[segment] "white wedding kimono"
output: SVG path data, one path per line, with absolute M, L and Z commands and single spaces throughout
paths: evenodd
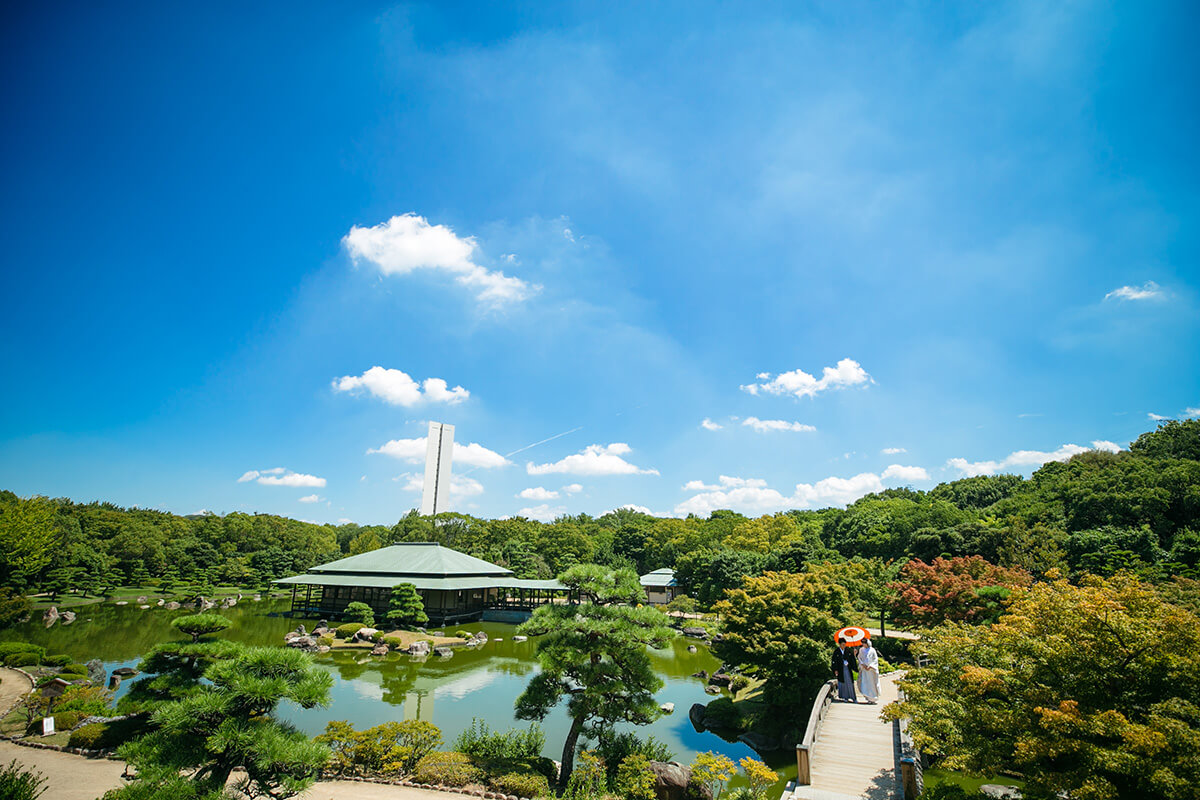
M 875 702 L 879 695 L 878 655 L 876 650 L 870 644 L 868 639 L 858 650 L 857 658 L 860 668 L 859 684 L 861 692 L 869 702 Z

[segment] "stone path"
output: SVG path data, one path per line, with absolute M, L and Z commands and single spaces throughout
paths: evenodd
M 0 668 L 0 717 L 6 715 L 32 688 L 32 683 L 28 677 L 21 672 L 7 668 Z
M 899 745 L 894 723 L 881 721 L 878 717 L 883 706 L 898 699 L 894 674 L 881 676 L 881 694 L 877 705 L 866 704 L 861 698 L 858 704 L 833 702 L 829 707 L 813 749 L 811 767 L 811 785 L 798 787 L 790 794 L 785 793 L 782 800 L 888 800 L 902 796 L 896 756 Z

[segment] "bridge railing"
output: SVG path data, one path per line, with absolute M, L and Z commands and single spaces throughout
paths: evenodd
M 811 761 L 816 741 L 828 707 L 832 700 L 837 684 L 836 679 L 831 679 L 822 686 L 815 699 L 810 714 L 803 739 L 796 747 L 797 771 L 797 785 L 811 785 Z
M 923 772 L 923 767 L 920 753 L 908 730 L 909 718 L 900 718 L 896 723 L 898 727 L 900 748 L 899 757 L 900 774 L 904 800 L 914 800 L 922 794 L 924 789 Z M 905 700 L 906 696 L 902 687 L 898 687 L 900 701 Z M 919 656 L 918 667 L 929 663 L 928 657 L 924 656 L 925 664 L 921 664 Z

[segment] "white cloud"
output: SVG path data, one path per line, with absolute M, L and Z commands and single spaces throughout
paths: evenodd
M 443 270 L 454 275 L 457 282 L 475 291 L 477 301 L 496 306 L 523 300 L 542 288 L 498 271 L 490 271 L 475 263 L 473 258 L 477 245 L 473 237 L 461 238 L 445 225 L 430 225 L 424 217 L 409 212 L 372 227 L 353 226 L 342 242 L 356 263 L 363 259 L 373 264 L 385 275 L 404 275 L 419 269 Z
M 881 449 L 882 454 L 892 455 L 905 453 L 907 452 L 905 448 L 893 447 Z
M 702 428 L 712 431 L 721 430 L 724 426 L 717 423 L 706 417 L 702 421 L 700 424 Z
M 647 507 L 635 504 L 624 504 L 613 509 L 606 514 L 625 509 L 652 516 L 661 517 L 665 517 L 669 515 L 652 511 L 652 510 Z
M 589 475 L 660 474 L 654 469 L 644 469 L 630 463 L 621 457 L 633 451 L 626 443 L 613 443 L 608 445 L 593 444 L 576 454 L 568 456 L 557 462 L 538 465 L 531 462 L 526 463 L 527 474 L 534 475 L 561 473 Z
M 337 524 L 342 525 L 348 524 L 352 524 L 355 522 L 351 519 L 347 518 L 340 518 L 337 520 Z
M 573 483 L 562 487 L 562 491 L 568 494 L 575 494 L 580 492 L 583 490 L 583 486 L 578 483 Z
M 1188 418 L 1200 418 L 1200 407 L 1189 407 L 1185 409 L 1184 416 Z
M 298 502 L 305 503 L 315 503 L 319 502 L 323 499 L 316 494 L 312 494 L 304 497 L 299 498 Z
M 1002 460 L 970 462 L 962 458 L 952 458 L 947 461 L 947 466 L 957 469 L 968 477 L 995 474 L 1001 470 L 1012 467 L 1033 466 L 1040 466 L 1051 461 L 1066 461 L 1075 455 L 1086 452 L 1091 449 L 1116 452 L 1121 449 L 1114 443 L 1101 440 L 1092 441 L 1092 449 L 1074 444 L 1065 444 L 1056 450 L 1051 452 L 1028 450 L 1015 451 Z
M 367 370 L 360 376 L 343 376 L 332 381 L 334 391 L 358 393 L 364 390 L 392 405 L 411 407 L 424 400 L 429 402 L 455 404 L 462 402 L 470 396 L 470 392 L 460 385 L 448 390 L 448 384 L 441 378 L 429 378 L 420 384 L 403 371 L 375 366 Z
M 825 367 L 821 378 L 816 378 L 810 374 L 798 369 L 783 373 L 771 380 L 770 373 L 760 373 L 756 376 L 762 383 L 743 385 L 740 389 L 756 396 L 761 392 L 778 395 L 790 394 L 796 397 L 813 397 L 822 392 L 831 389 L 842 389 L 850 386 L 872 382 L 870 375 L 854 360 L 846 358 L 839 361 L 835 367 Z
M 451 474 L 450 495 L 458 497 L 464 497 L 482 494 L 485 490 L 481 483 L 469 477 Z M 403 488 L 404 491 L 415 492 L 423 492 L 424 475 L 415 473 L 403 473 L 394 480 L 406 482 Z
M 816 427 L 798 422 L 790 422 L 783 420 L 761 420 L 756 417 L 752 416 L 746 418 L 742 423 L 743 426 L 750 426 L 757 432 L 762 433 L 783 431 L 806 432 L 816 431 Z
M 922 481 L 929 480 L 928 472 L 924 468 L 916 466 L 904 466 L 897 464 L 892 464 L 886 468 L 882 474 L 882 479 L 886 480 L 890 478 L 895 478 L 902 481 Z
M 261 485 L 295 487 L 303 487 L 322 488 L 326 486 L 326 479 L 308 474 L 295 473 L 283 468 L 274 468 L 267 470 L 252 470 L 245 473 L 238 479 L 239 483 L 254 480 Z
M 1138 301 L 1142 300 L 1163 298 L 1163 293 L 1158 284 L 1153 281 L 1148 281 L 1141 287 L 1126 285 L 1109 292 L 1105 296 L 1105 300 L 1113 299 Z
M 521 508 L 516 515 L 545 522 L 551 521 L 564 513 L 566 509 L 560 506 L 552 507 L 547 504 L 543 504 L 533 507 Z
M 545 501 L 558 498 L 560 494 L 556 491 L 550 490 L 540 487 L 530 487 L 522 490 L 516 496 L 523 499 L 538 501 Z
M 1171 417 L 1157 414 L 1152 412 L 1148 413 L 1148 418 L 1154 421 L 1168 421 L 1172 419 Z
M 512 464 L 505 457 L 476 443 L 462 444 L 455 441 L 453 455 L 453 464 L 485 468 L 493 468 Z M 368 454 L 384 454 L 411 463 L 424 463 L 427 446 L 427 437 L 420 438 L 391 440 L 380 447 L 369 449 Z
M 864 473 L 848 478 L 829 477 L 814 484 L 797 484 L 791 497 L 769 487 L 764 480 L 719 476 L 717 485 L 707 485 L 698 480 L 690 481 L 683 487 L 685 491 L 701 492 L 675 506 L 675 513 L 682 516 L 691 513 L 705 516 L 717 509 L 730 509 L 749 514 L 764 514 L 792 508 L 804 508 L 816 506 L 843 505 L 872 492 L 882 491 L 884 487 L 879 476 L 872 473 Z

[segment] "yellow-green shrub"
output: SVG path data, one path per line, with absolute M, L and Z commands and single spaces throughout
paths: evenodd
M 479 772 L 471 763 L 467 755 L 453 751 L 439 751 L 426 754 L 416 765 L 415 776 L 416 782 L 459 787 L 464 786 L 479 779 Z
M 549 782 L 545 776 L 537 774 L 523 773 L 509 773 L 489 779 L 489 783 L 495 790 L 508 795 L 516 795 L 522 798 L 532 798 L 548 796 L 550 792 Z

